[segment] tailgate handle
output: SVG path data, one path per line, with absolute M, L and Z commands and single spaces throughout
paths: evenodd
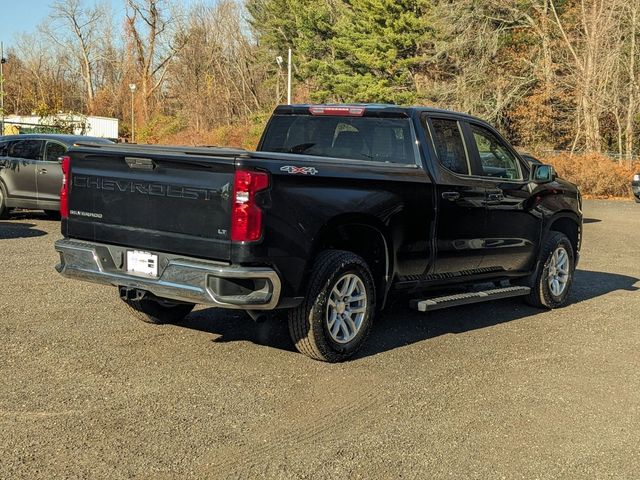
M 132 157 L 125 157 L 125 161 L 129 167 L 133 169 L 146 170 L 153 170 L 156 166 L 152 159 L 148 158 Z

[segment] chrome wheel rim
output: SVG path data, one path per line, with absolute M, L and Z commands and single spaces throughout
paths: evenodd
M 363 282 L 359 276 L 350 273 L 342 276 L 338 280 L 334 285 L 330 293 L 326 309 L 326 324 L 331 338 L 336 342 L 342 344 L 347 343 L 353 339 L 357 335 L 361 328 L 366 314 L 367 304 L 367 293 Z
M 570 275 L 570 261 L 568 253 L 563 246 L 558 246 L 554 251 L 550 259 L 548 270 L 548 276 L 547 280 L 549 288 L 552 294 L 557 297 L 560 297 L 566 290 Z

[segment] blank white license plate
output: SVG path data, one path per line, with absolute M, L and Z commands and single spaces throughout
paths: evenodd
M 135 274 L 158 277 L 158 256 L 147 252 L 139 251 L 127 251 L 127 271 Z

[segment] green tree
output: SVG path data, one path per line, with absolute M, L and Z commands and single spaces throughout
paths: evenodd
M 426 0 L 351 0 L 342 6 L 331 43 L 334 58 L 326 59 L 327 65 L 322 65 L 319 61 L 316 67 L 318 89 L 314 96 L 319 100 L 375 102 L 388 102 L 402 104 L 415 102 L 417 95 L 415 75 L 427 61 L 426 53 L 431 43 L 433 32 L 430 26 L 431 3 Z
M 412 103 L 417 97 L 415 74 L 425 62 L 425 53 L 432 37 L 429 19 L 431 4 L 429 0 L 326 0 L 322 2 L 303 0 L 249 0 L 247 5 L 258 39 L 271 55 L 284 52 L 290 47 L 294 49 L 297 78 L 308 84 L 313 101 L 373 102 Z

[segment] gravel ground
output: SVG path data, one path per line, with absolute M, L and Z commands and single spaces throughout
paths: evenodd
M 569 307 L 543 313 L 512 299 L 421 315 L 399 304 L 378 320 L 366 349 L 350 363 L 332 365 L 316 362 L 294 352 L 284 323 L 272 321 L 256 325 L 243 314 L 205 309 L 196 310 L 183 325 L 154 326 L 131 320 L 112 288 L 64 280 L 52 269 L 57 259 L 51 243 L 59 237 L 59 225 L 36 214 L 18 214 L 0 225 L 0 478 L 343 478 L 492 478 L 640 478 L 640 296 L 637 291 L 640 286 L 640 206 L 629 202 L 586 201 L 584 247 Z

